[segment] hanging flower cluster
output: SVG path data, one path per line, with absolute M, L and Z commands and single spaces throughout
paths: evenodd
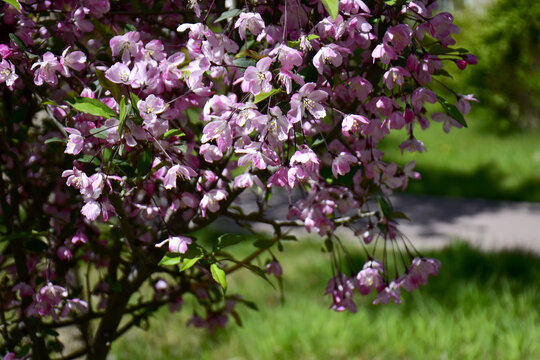
M 233 5 L 226 1 L 142 1 L 134 3 L 101 0 L 65 1 L 57 2 L 11 1 L 4 5 L 0 28 L 0 91 L 4 116 L 1 135 L 2 238 L 10 241 L 0 258 L 6 276 L 0 285 L 3 328 L 12 330 L 1 350 L 9 356 L 40 358 L 62 349 L 56 332 L 46 331 L 74 323 L 87 328 L 84 352 L 98 359 L 106 357 L 111 341 L 166 303 L 172 311 L 180 310 L 185 296 L 191 295 L 199 305 L 189 323 L 212 330 L 224 326 L 230 316 L 237 318 L 235 304 L 251 304 L 238 295 L 227 295 L 226 274 L 245 267 L 261 276 L 281 276 L 282 270 L 272 250 L 291 237 L 289 229 L 300 226 L 325 238 L 335 275 L 325 291 L 333 297 L 332 309 L 355 311 L 354 294 L 378 293 L 372 303 L 400 302 L 400 290 L 412 291 L 440 270 L 439 261 L 422 257 L 397 228 L 404 214 L 394 210 L 388 198 L 394 190 L 405 190 L 410 179 L 420 179 L 413 162 L 403 166 L 387 161 L 378 144 L 391 132 L 404 129 L 407 136 L 399 146 L 402 151 L 426 151 L 424 144 L 416 138 L 419 129 L 430 127 L 430 119 L 442 123 L 445 132 L 466 126 L 463 114 L 468 114 L 473 95 L 460 95 L 438 85 L 451 62 L 463 69 L 477 60 L 465 50 L 451 48 L 457 29 L 450 14 L 437 11 L 437 1 L 286 0 L 278 1 L 250 0 Z M 210 245 L 197 239 L 197 233 L 221 217 L 228 217 L 263 239 L 254 242 L 254 254 L 239 260 L 229 248 L 244 239 L 226 233 Z M 352 229 L 366 253 L 366 262 L 347 275 L 339 260 L 347 253 L 334 231 L 341 226 Z M 289 200 L 288 214 L 274 214 L 268 206 L 271 193 Z M 260 223 L 272 226 L 273 235 L 258 233 L 252 225 Z M 272 257 L 262 269 L 250 262 L 266 253 Z M 147 283 L 155 290 L 151 297 L 140 291 Z M 133 322 L 123 323 L 124 315 L 133 317 Z M 244 206 L 250 198 L 256 207 Z M 445 99 L 449 92 L 455 101 Z

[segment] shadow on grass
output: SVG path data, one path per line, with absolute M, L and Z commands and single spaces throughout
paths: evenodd
M 454 308 L 463 307 L 463 297 L 467 289 L 474 288 L 474 296 L 478 297 L 482 296 L 482 299 L 472 299 L 475 305 L 498 298 L 501 294 L 510 292 L 515 296 L 525 293 L 531 292 L 535 293 L 540 305 L 540 257 L 532 253 L 525 252 L 521 250 L 508 250 L 493 252 L 485 252 L 474 248 L 464 242 L 458 241 L 448 247 L 439 250 L 424 252 L 424 256 L 438 259 L 443 263 L 438 276 L 430 278 L 428 284 L 409 294 L 402 290 L 403 302 L 401 306 L 405 312 L 414 311 L 419 302 L 434 300 L 443 307 Z M 360 262 L 365 260 L 359 257 L 353 261 Z
M 458 197 L 469 197 L 504 200 L 540 202 L 540 179 L 530 179 L 515 186 L 511 187 L 503 185 L 506 175 L 499 171 L 493 166 L 486 164 L 476 169 L 473 173 L 445 170 L 439 170 L 435 168 L 419 166 L 415 169 L 422 174 L 422 181 L 410 181 L 406 192 L 418 194 L 444 195 Z

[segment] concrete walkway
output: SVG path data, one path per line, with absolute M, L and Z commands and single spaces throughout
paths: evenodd
M 412 221 L 400 220 L 400 231 L 419 248 L 439 248 L 459 239 L 486 250 L 513 249 L 517 248 L 531 251 L 540 254 L 540 203 L 529 203 L 459 198 L 436 196 L 397 194 L 391 198 L 395 210 L 404 212 Z M 283 219 L 288 211 L 288 201 L 286 193 L 276 193 L 272 196 L 270 212 L 274 218 Z M 346 229 L 340 228 L 336 234 L 344 239 L 349 239 L 354 236 L 352 232 Z M 255 211 L 252 200 L 245 198 L 242 205 L 246 212 Z M 296 229 L 292 232 L 300 237 L 308 235 L 305 229 Z M 258 225 L 257 230 L 265 232 L 272 232 L 272 228 L 264 225 Z M 231 222 L 222 224 L 224 229 L 230 228 L 235 226 Z
M 443 246 L 459 238 L 483 249 L 519 248 L 540 253 L 540 203 L 503 202 L 477 199 L 465 199 L 434 196 L 404 195 L 393 196 L 393 203 L 395 208 L 406 213 L 412 221 L 401 221 L 401 231 L 419 247 L 438 247 Z

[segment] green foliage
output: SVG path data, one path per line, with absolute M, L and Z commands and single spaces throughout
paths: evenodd
M 467 19 L 458 24 L 461 28 L 463 34 L 470 34 L 468 38 L 457 40 L 478 56 L 478 63 L 473 71 L 467 71 L 462 78 L 463 84 L 459 88 L 468 88 L 470 92 L 476 94 L 484 111 L 483 117 L 491 119 L 490 124 L 500 131 L 512 129 L 529 129 L 540 128 L 540 56 L 540 2 L 524 0 L 495 0 L 487 9 L 485 13 L 476 12 L 469 8 L 455 19 Z
M 203 330 L 184 326 L 189 314 L 183 313 L 170 315 L 165 308 L 152 322 L 152 331 L 133 330 L 113 346 L 111 359 L 217 359 L 372 359 L 476 359 L 480 358 L 517 359 L 534 359 L 540 357 L 540 312 L 538 307 L 540 274 L 540 258 L 518 251 L 483 253 L 462 243 L 423 255 L 440 258 L 444 264 L 437 279 L 430 282 L 417 293 L 407 294 L 403 304 L 380 307 L 369 305 L 371 299 L 365 298 L 355 314 L 328 312 L 329 298 L 317 297 L 323 291 L 329 271 L 326 261 L 327 254 L 320 253 L 320 242 L 304 242 L 299 246 L 289 247 L 281 260 L 284 270 L 285 304 L 281 303 L 279 293 L 246 274 L 236 274 L 230 278 L 230 291 L 249 289 L 257 301 L 266 303 L 258 314 L 242 309 L 243 327 L 233 327 L 227 332 L 221 332 L 211 335 Z

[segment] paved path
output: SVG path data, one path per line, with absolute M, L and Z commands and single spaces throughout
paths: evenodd
M 529 203 L 458 198 L 452 198 L 437 196 L 399 194 L 391 198 L 394 208 L 407 214 L 412 221 L 401 220 L 400 229 L 417 247 L 424 248 L 442 247 L 457 239 L 463 240 L 483 249 L 504 249 L 517 248 L 533 251 L 540 254 L 540 203 Z M 283 218 L 288 212 L 288 201 L 285 194 L 275 194 L 272 199 L 273 206 L 270 211 L 277 218 Z M 344 230 L 337 233 L 344 238 L 352 236 L 352 232 Z M 250 200 L 244 202 L 247 212 L 256 210 L 250 206 Z M 264 226 L 258 229 L 272 232 L 272 229 Z M 301 236 L 307 234 L 304 230 L 294 232 Z
M 394 197 L 393 203 L 395 208 L 403 211 L 411 218 L 411 222 L 403 221 L 401 229 L 411 240 L 423 247 L 435 247 L 442 246 L 458 238 L 465 240 L 484 249 L 520 248 L 540 253 L 540 203 L 503 202 L 477 199 L 462 199 L 433 196 L 399 195 Z

